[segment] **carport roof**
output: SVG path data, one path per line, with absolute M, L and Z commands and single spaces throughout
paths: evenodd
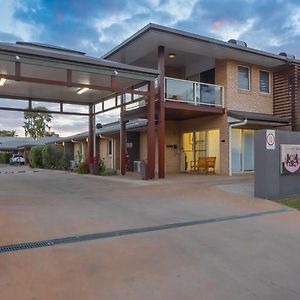
M 159 73 L 158 70 L 134 66 L 88 56 L 83 53 L 53 46 L 28 43 L 15 44 L 5 43 L 0 43 L 0 79 L 6 79 L 5 84 L 0 86 L 0 98 L 26 100 L 74 104 L 87 105 L 95 104 L 115 93 L 128 93 L 146 96 L 149 96 L 149 92 L 137 90 L 134 87 L 142 82 L 153 82 Z M 78 90 L 86 88 L 84 93 L 78 94 Z

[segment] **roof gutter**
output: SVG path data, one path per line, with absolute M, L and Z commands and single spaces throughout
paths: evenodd
M 248 122 L 247 118 L 246 120 L 245 118 L 244 121 L 238 123 L 234 123 L 229 125 L 229 176 L 232 176 L 232 153 L 231 149 L 232 145 L 232 128 L 236 127 L 245 126 Z

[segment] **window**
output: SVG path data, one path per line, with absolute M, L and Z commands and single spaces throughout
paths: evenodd
M 111 138 L 109 141 L 108 139 L 108 145 L 107 152 L 108 156 L 111 156 L 113 153 L 113 142 Z
M 250 90 L 250 77 L 249 75 L 250 71 L 248 67 L 239 66 L 238 69 L 238 88 L 241 90 Z
M 265 71 L 260 71 L 260 92 L 263 93 L 269 93 L 270 91 L 270 87 L 269 72 Z

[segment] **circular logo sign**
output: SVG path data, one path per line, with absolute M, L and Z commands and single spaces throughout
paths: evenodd
M 275 143 L 275 137 L 273 133 L 268 133 L 267 138 L 267 143 L 269 146 L 273 146 Z

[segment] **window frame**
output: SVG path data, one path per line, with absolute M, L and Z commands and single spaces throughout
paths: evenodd
M 239 91 L 250 92 L 251 90 L 251 71 L 250 66 L 242 65 L 238 65 L 237 72 L 238 70 L 237 74 L 238 88 Z M 248 69 L 248 89 L 246 89 L 240 88 L 239 83 L 239 70 L 240 66 L 241 68 L 245 68 Z
M 109 140 L 108 138 L 107 147 L 107 156 L 109 156 L 109 157 L 113 155 L 113 140 L 111 137 Z M 110 148 L 110 144 L 111 142 L 111 146 Z M 111 154 L 110 152 L 111 149 Z
M 259 93 L 266 95 L 270 95 L 271 91 L 271 72 L 267 70 L 261 69 L 259 71 Z M 261 72 L 269 73 L 268 74 L 269 81 L 268 88 L 268 92 L 265 92 L 261 91 Z

